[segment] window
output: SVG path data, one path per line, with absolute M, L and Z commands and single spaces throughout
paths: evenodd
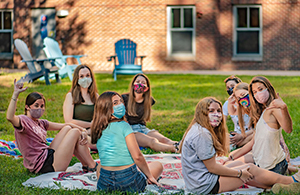
M 0 58 L 3 59 L 12 59 L 13 53 L 13 12 L 10 10 L 0 10 L 0 43 L 1 41 L 0 50 Z
M 167 9 L 167 16 L 168 28 L 167 37 L 168 57 L 169 59 L 182 60 L 194 60 L 195 58 L 195 6 L 168 6 Z
M 246 5 L 240 6 L 234 6 L 233 15 L 234 33 L 233 38 L 234 42 L 233 51 L 233 57 L 237 60 L 242 60 L 261 61 L 262 59 L 262 15 L 261 6 L 257 5 L 252 5 L 244 6 Z

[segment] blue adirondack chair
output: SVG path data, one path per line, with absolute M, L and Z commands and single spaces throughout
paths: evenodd
M 63 55 L 60 49 L 58 42 L 51 38 L 47 37 L 43 40 L 44 47 L 43 49 L 45 53 L 48 58 L 55 58 L 54 64 L 59 68 L 58 72 L 60 77 L 63 78 L 67 76 L 68 76 L 71 81 L 72 81 L 73 77 L 73 73 L 76 67 L 81 64 L 80 58 L 83 57 L 87 56 L 85 55 Z M 75 65 L 68 65 L 66 60 L 68 59 L 66 58 L 73 58 L 77 59 L 77 64 Z
M 58 69 L 49 69 L 45 68 L 44 63 L 44 62 L 49 61 L 53 67 L 55 58 L 41 59 L 33 59 L 26 44 L 21 40 L 17 38 L 14 42 L 16 48 L 20 54 L 23 59 L 21 62 L 25 62 L 30 72 L 20 79 L 18 82 L 32 82 L 40 78 L 44 78 L 45 81 L 47 85 L 51 84 L 49 80 L 49 73 L 54 73 L 55 79 L 56 77 L 56 82 L 60 82 L 60 79 L 58 73 Z M 38 72 L 35 66 L 35 63 L 38 63 L 41 68 L 42 69 Z
M 118 41 L 115 44 L 115 53 L 117 53 L 113 56 L 107 57 L 108 62 L 109 61 L 114 60 L 114 69 L 113 74 L 114 80 L 117 80 L 117 75 L 134 75 L 139 73 L 143 73 L 142 70 L 142 60 L 147 56 L 137 56 L 136 53 L 136 43 L 135 43 L 129 39 L 123 39 Z M 140 63 L 138 63 L 138 58 L 140 58 Z

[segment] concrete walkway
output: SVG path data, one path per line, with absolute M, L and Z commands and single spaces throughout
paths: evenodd
M 273 76 L 300 76 L 300 71 L 287 71 L 267 70 L 238 70 L 228 71 L 208 70 L 194 70 L 190 71 L 144 71 L 145 74 L 190 74 L 209 75 L 249 75 L 254 76 L 258 75 Z M 95 71 L 95 73 L 112 73 L 112 71 Z
M 249 75 L 253 76 L 257 75 L 274 76 L 300 76 L 300 71 L 293 71 L 273 70 L 236 70 L 228 71 L 208 70 L 193 70 L 189 71 L 144 71 L 145 74 L 190 74 L 209 75 Z M 3 72 L 7 73 L 22 72 L 28 72 L 28 70 L 24 69 L 0 69 L 0 73 Z M 96 73 L 107 73 L 111 74 L 113 72 L 111 71 L 93 71 Z

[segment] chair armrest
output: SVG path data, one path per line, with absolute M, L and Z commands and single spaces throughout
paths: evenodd
M 116 55 L 115 55 L 113 56 L 106 57 L 107 59 L 107 61 L 112 61 L 113 58 L 115 62 Z
M 77 60 L 78 64 L 81 64 L 80 58 L 83 57 L 87 57 L 87 55 L 64 55 L 61 57 L 65 62 L 67 58 L 75 58 Z
M 49 61 L 50 62 L 56 60 L 54 59 L 59 59 L 57 58 L 48 58 L 46 59 L 40 59 L 26 60 L 22 60 L 19 62 L 26 62 L 24 63 L 29 62 L 39 62 L 37 63 L 42 62 Z
M 137 58 L 141 58 L 142 59 L 146 57 L 147 56 L 136 56 Z

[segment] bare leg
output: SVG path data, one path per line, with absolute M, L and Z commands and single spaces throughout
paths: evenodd
M 160 151 L 164 152 L 168 151 L 172 152 L 176 152 L 175 146 L 173 145 L 166 144 L 159 142 L 156 138 L 152 137 L 149 136 L 139 132 L 136 132 L 135 135 L 137 141 L 139 146 L 144 147 L 148 147 L 156 151 Z
M 147 134 L 148 136 L 156 138 L 159 142 L 172 145 L 176 143 L 176 141 L 172 141 L 172 140 L 164 136 L 157 131 L 156 130 L 152 130 L 154 131 L 151 131 Z
M 148 163 L 148 166 L 151 173 L 153 177 L 157 180 L 163 171 L 163 167 L 161 163 L 157 161 L 152 162 Z
M 95 163 L 90 154 L 88 149 L 86 145 L 80 145 L 79 142 L 81 134 L 80 130 L 75 128 L 73 129 L 67 128 L 69 127 L 64 127 L 58 135 L 53 141 L 55 141 L 49 146 L 55 150 L 54 157 L 53 168 L 54 166 L 55 171 L 65 171 L 67 168 L 72 158 L 73 154 L 75 154 L 81 162 L 83 164 L 85 164 L 91 167 L 95 167 Z

